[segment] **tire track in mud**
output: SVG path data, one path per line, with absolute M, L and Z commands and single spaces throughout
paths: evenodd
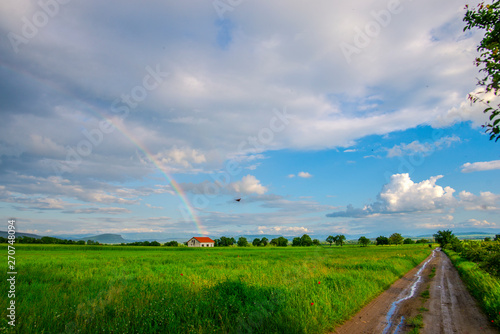
M 369 334 L 392 333 L 405 333 L 413 329 L 404 323 L 404 319 L 412 318 L 419 314 L 423 316 L 424 327 L 419 330 L 421 334 L 476 333 L 500 333 L 488 321 L 486 317 L 478 307 L 477 303 L 467 290 L 458 273 L 447 256 L 437 248 L 431 255 L 420 264 L 409 272 L 342 325 L 336 328 L 334 333 L 341 334 L 351 334 L 364 333 Z M 425 291 L 429 291 L 429 299 L 423 299 L 420 295 Z M 422 311 L 424 307 L 427 311 Z

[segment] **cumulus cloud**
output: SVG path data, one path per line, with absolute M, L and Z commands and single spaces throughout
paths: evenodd
M 491 161 L 479 162 L 470 163 L 466 163 L 461 166 L 461 172 L 466 173 L 468 173 L 480 171 L 495 170 L 500 169 L 500 160 L 495 160 Z
M 441 175 L 430 178 L 419 183 L 414 183 L 410 178 L 408 173 L 403 174 L 396 174 L 392 176 L 389 184 L 385 185 L 378 197 L 385 205 L 386 211 L 391 212 L 430 211 L 440 209 L 447 206 L 453 205 L 455 200 L 453 196 L 455 190 L 450 187 L 443 187 L 436 185 L 436 181 L 443 177 Z
M 236 193 L 249 195 L 252 194 L 262 195 L 267 192 L 268 189 L 260 183 L 260 181 L 254 176 L 249 174 L 245 176 L 239 181 L 234 182 L 230 184 L 230 188 L 232 188 Z
M 327 217 L 348 217 L 359 218 L 373 215 L 384 214 L 406 213 L 419 212 L 441 212 L 445 209 L 452 209 L 457 207 L 461 207 L 467 210 L 497 210 L 500 196 L 489 192 L 482 192 L 477 196 L 469 192 L 465 191 L 460 192 L 458 198 L 454 196 L 455 190 L 449 186 L 443 187 L 435 183 L 444 176 L 438 175 L 417 183 L 413 182 L 408 173 L 392 175 L 389 183 L 384 186 L 382 190 L 377 196 L 377 201 L 362 208 L 356 208 L 349 204 L 345 211 L 339 211 L 327 214 Z M 454 218 L 450 215 L 446 215 L 445 220 Z

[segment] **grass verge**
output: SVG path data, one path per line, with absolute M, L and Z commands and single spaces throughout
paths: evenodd
M 483 270 L 476 263 L 468 261 L 460 256 L 455 252 L 450 250 L 444 250 L 458 271 L 463 281 L 474 298 L 478 301 L 480 306 L 486 314 L 488 318 L 496 327 L 500 328 L 500 281 Z

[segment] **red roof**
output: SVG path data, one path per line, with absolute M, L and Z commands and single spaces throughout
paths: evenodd
M 214 242 L 211 238 L 207 237 L 194 237 L 194 239 L 195 239 L 201 243 L 214 243 Z

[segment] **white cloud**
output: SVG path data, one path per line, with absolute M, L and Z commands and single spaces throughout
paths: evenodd
M 87 208 L 79 209 L 68 211 L 64 211 L 64 213 L 81 214 L 118 214 L 131 213 L 131 210 L 129 210 L 124 208 L 116 207 L 102 207 L 100 208 Z
M 314 176 L 307 172 L 302 172 L 304 171 L 300 172 L 296 175 L 294 174 L 290 174 L 289 173 L 288 178 L 293 178 L 297 176 L 297 177 L 304 178 L 310 178 Z
M 246 194 L 248 195 L 253 194 L 262 195 L 267 192 L 268 189 L 260 183 L 260 181 L 254 176 L 249 174 L 245 176 L 239 181 L 234 182 L 229 185 L 235 191 L 240 194 Z
M 314 175 L 309 174 L 311 173 L 305 172 L 299 172 L 298 175 L 298 177 L 305 178 L 310 178 Z
M 193 167 L 193 165 L 199 165 L 207 161 L 205 155 L 199 151 L 195 149 L 189 148 L 175 148 L 174 148 L 160 152 L 154 156 L 155 160 L 164 168 L 171 171 L 190 171 Z
M 485 124 L 489 120 L 488 115 L 483 112 L 487 107 L 487 105 L 481 102 L 471 103 L 465 96 L 459 106 L 452 107 L 445 113 L 440 114 L 433 123 L 432 125 L 444 127 L 460 122 L 473 121 L 474 126 L 478 127 Z M 472 95 L 476 95 L 486 101 L 489 101 L 491 105 L 496 105 L 500 104 L 500 97 L 494 95 L 494 93 L 490 92 L 486 94 L 482 94 L 483 89 L 478 87 L 473 91 L 469 93 Z
M 461 170 L 463 173 L 467 173 L 479 171 L 495 170 L 500 169 L 500 160 L 495 160 L 491 161 L 480 162 L 470 163 L 466 163 L 461 166 Z
M 499 210 L 498 205 L 500 201 L 500 195 L 496 195 L 490 192 L 481 192 L 479 196 L 466 191 L 460 191 L 458 198 L 454 197 L 455 190 L 448 186 L 443 188 L 435 183 L 444 176 L 438 175 L 417 183 L 413 182 L 407 173 L 392 175 L 389 183 L 385 185 L 377 197 L 379 200 L 362 208 L 355 208 L 351 205 L 348 205 L 345 211 L 334 212 L 327 215 L 329 217 L 353 217 L 357 218 L 382 214 L 394 214 L 418 212 L 424 213 L 441 212 L 445 210 L 453 210 L 456 208 L 462 208 L 466 210 Z M 453 219 L 452 215 L 447 215 L 441 220 Z
M 462 226 L 467 227 L 481 227 L 492 228 L 497 227 L 497 224 L 492 222 L 489 222 L 485 220 L 469 219 L 466 223 L 462 224 Z
M 420 154 L 424 156 L 430 155 L 437 150 L 448 148 L 455 142 L 461 142 L 460 138 L 454 135 L 454 136 L 443 137 L 433 142 L 429 142 L 421 143 L 420 141 L 416 140 L 408 144 L 403 144 L 397 145 L 387 150 L 387 157 L 394 157 L 407 155 Z
M 199 124 L 208 123 L 208 119 L 201 118 L 197 118 L 190 116 L 186 117 L 179 117 L 167 120 L 171 123 L 185 124 L 189 124 L 194 125 Z
M 454 217 L 454 216 L 448 214 L 448 215 L 443 216 L 439 218 L 439 220 L 445 222 L 449 222 L 453 221 Z
M 154 206 L 150 204 L 147 203 L 145 204 L 148 208 L 153 209 L 164 209 L 163 207 L 159 206 Z
M 500 195 L 497 195 L 490 192 L 480 192 L 480 195 L 478 196 L 466 191 L 461 191 L 459 194 L 460 201 L 460 205 L 467 210 L 481 210 L 479 211 L 488 210 L 499 210 L 498 203 L 500 200 Z
M 436 181 L 443 176 L 438 176 L 432 177 L 419 183 L 415 183 L 410 179 L 409 174 L 396 174 L 392 176 L 389 184 L 385 185 L 379 197 L 384 204 L 386 211 L 391 212 L 431 211 L 444 208 L 443 207 L 452 205 L 455 200 L 453 197 L 455 190 L 450 187 L 443 187 L 436 185 Z
M 262 226 L 258 226 L 258 230 L 260 234 L 278 234 L 295 233 L 293 234 L 300 233 L 310 233 L 313 232 L 309 229 L 305 227 L 289 226 L 276 226 L 270 227 Z

